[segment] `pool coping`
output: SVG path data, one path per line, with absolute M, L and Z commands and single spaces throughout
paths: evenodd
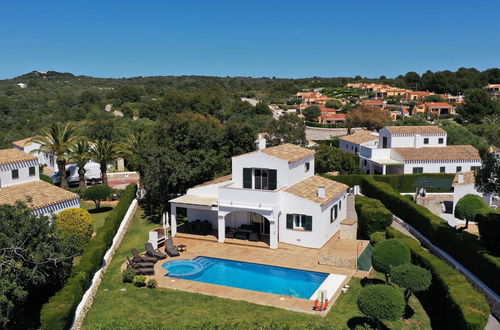
M 310 314 L 324 317 L 326 316 L 340 295 L 344 286 L 350 281 L 352 274 L 347 275 L 343 282 L 334 293 L 328 307 L 325 311 L 317 311 L 313 310 L 314 301 L 306 298 L 299 298 L 276 294 L 232 287 L 171 277 L 168 277 L 168 271 L 162 267 L 165 262 L 176 260 L 190 260 L 199 256 L 208 256 L 202 255 L 192 256 L 182 256 L 158 261 L 155 266 L 155 275 L 147 277 L 156 279 L 158 288 L 164 288 L 208 295 L 229 299 L 242 301 L 284 309 L 292 311 Z M 225 259 L 278 267 L 296 269 L 307 271 L 328 273 L 326 272 L 306 268 L 286 267 L 281 265 L 269 263 L 258 263 L 245 260 L 235 259 Z M 224 259 L 225 258 L 213 257 L 214 258 Z

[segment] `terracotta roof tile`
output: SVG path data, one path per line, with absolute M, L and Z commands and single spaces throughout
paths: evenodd
M 385 128 L 391 132 L 393 134 L 446 134 L 446 131 L 441 128 L 437 126 L 386 126 Z
M 314 175 L 296 184 L 283 190 L 286 192 L 301 198 L 307 199 L 314 202 L 322 205 L 328 202 L 337 196 L 341 193 L 349 188 L 347 185 L 331 180 L 325 178 L 320 176 Z M 319 198 L 317 195 L 318 186 L 321 185 L 325 187 L 325 198 Z
M 78 195 L 48 183 L 40 180 L 33 181 L 1 188 L 0 189 L 0 205 L 5 204 L 14 204 L 17 200 L 24 201 L 30 208 L 37 209 L 60 203 L 79 198 Z M 27 198 L 31 198 L 31 202 L 27 202 Z
M 305 148 L 292 144 L 283 144 L 277 146 L 264 149 L 260 151 L 269 155 L 291 162 L 297 161 L 315 154 L 315 151 L 310 149 Z
M 405 161 L 435 160 L 481 160 L 478 150 L 469 145 L 452 145 L 454 146 L 438 147 L 430 147 L 414 148 L 410 147 L 406 148 L 393 148 L 393 150 L 399 154 Z
M 343 136 L 339 138 L 340 140 L 352 143 L 359 144 L 376 140 L 378 140 L 378 136 L 372 135 L 371 133 L 373 132 L 363 130 L 350 135 Z
M 21 148 L 23 148 L 25 147 L 33 144 L 32 139 L 32 137 L 29 137 L 24 139 L 12 142 L 12 144 Z
M 232 174 L 230 174 L 225 176 L 219 177 L 214 179 L 200 184 L 193 187 L 194 188 L 196 188 L 208 185 L 221 183 L 223 182 L 230 181 L 232 178 Z
M 10 148 L 8 149 L 4 149 L 0 150 L 0 165 L 4 165 L 9 164 L 26 161 L 37 160 L 39 159 L 37 157 L 33 155 L 20 150 L 16 148 Z

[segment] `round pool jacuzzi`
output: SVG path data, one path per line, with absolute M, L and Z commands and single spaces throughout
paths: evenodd
M 173 260 L 175 261 L 170 261 L 163 264 L 162 266 L 165 270 L 169 271 L 168 276 L 182 277 L 186 277 L 195 275 L 203 271 L 204 267 L 200 264 L 192 260 Z

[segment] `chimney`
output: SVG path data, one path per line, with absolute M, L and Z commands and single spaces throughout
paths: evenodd
M 266 139 L 262 137 L 261 136 L 258 140 L 258 150 L 262 150 L 266 148 Z
M 317 196 L 320 198 L 325 198 L 326 196 L 326 189 L 324 185 L 319 185 L 318 188 L 317 192 Z
M 461 184 L 462 183 L 464 182 L 464 173 L 458 173 L 457 176 L 457 183 Z

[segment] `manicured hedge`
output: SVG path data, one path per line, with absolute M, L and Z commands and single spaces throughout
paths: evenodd
M 373 178 L 377 181 L 387 183 L 395 190 L 400 193 L 414 193 L 417 188 L 413 185 L 418 179 L 420 182 L 427 181 L 429 185 L 432 185 L 432 181 L 439 180 L 442 185 L 442 188 L 427 187 L 427 192 L 451 192 L 451 184 L 454 176 L 453 174 L 439 173 L 437 174 L 415 174 L 393 175 L 344 175 L 334 176 L 326 174 L 324 176 L 328 178 L 351 186 L 358 185 L 362 186 L 362 179 L 369 177 Z
M 84 293 L 90 285 L 91 280 L 95 273 L 101 266 L 104 255 L 109 248 L 122 220 L 126 213 L 135 196 L 136 190 L 136 184 L 130 184 L 125 190 L 119 202 L 106 218 L 104 224 L 98 231 L 95 237 L 85 246 L 84 251 L 78 264 L 73 268 L 70 276 L 63 288 L 54 295 L 43 307 L 41 313 L 41 329 L 54 330 L 69 328 L 73 319 L 75 310 L 81 300 Z
M 500 294 L 500 282 L 497 275 L 500 274 L 500 257 L 489 254 L 480 241 L 477 236 L 464 231 L 459 231 L 447 224 L 447 222 L 432 213 L 427 209 L 403 197 L 389 185 L 385 183 L 379 182 L 370 177 L 364 177 L 362 185 L 362 190 L 365 195 L 379 199 L 388 209 L 414 227 L 436 245 L 448 253 L 477 276 L 493 290 Z
M 384 232 L 389 225 L 391 224 L 393 219 L 392 214 L 379 200 L 363 196 L 357 195 L 355 199 L 355 207 L 358 217 L 358 237 L 361 239 L 370 239 L 370 235 L 376 232 Z
M 480 238 L 484 245 L 491 251 L 496 254 L 500 254 L 500 212 L 498 209 L 487 214 L 481 214 L 477 216 Z
M 412 262 L 430 271 L 432 275 L 432 283 L 428 290 L 416 294 L 426 311 L 431 317 L 436 319 L 448 329 L 484 329 L 488 319 L 489 313 L 489 307 L 484 297 L 473 288 L 467 281 L 465 277 L 442 260 L 428 252 L 420 246 L 419 242 L 399 232 L 392 228 L 387 229 L 389 236 L 395 238 L 403 243 L 410 249 L 412 257 Z

